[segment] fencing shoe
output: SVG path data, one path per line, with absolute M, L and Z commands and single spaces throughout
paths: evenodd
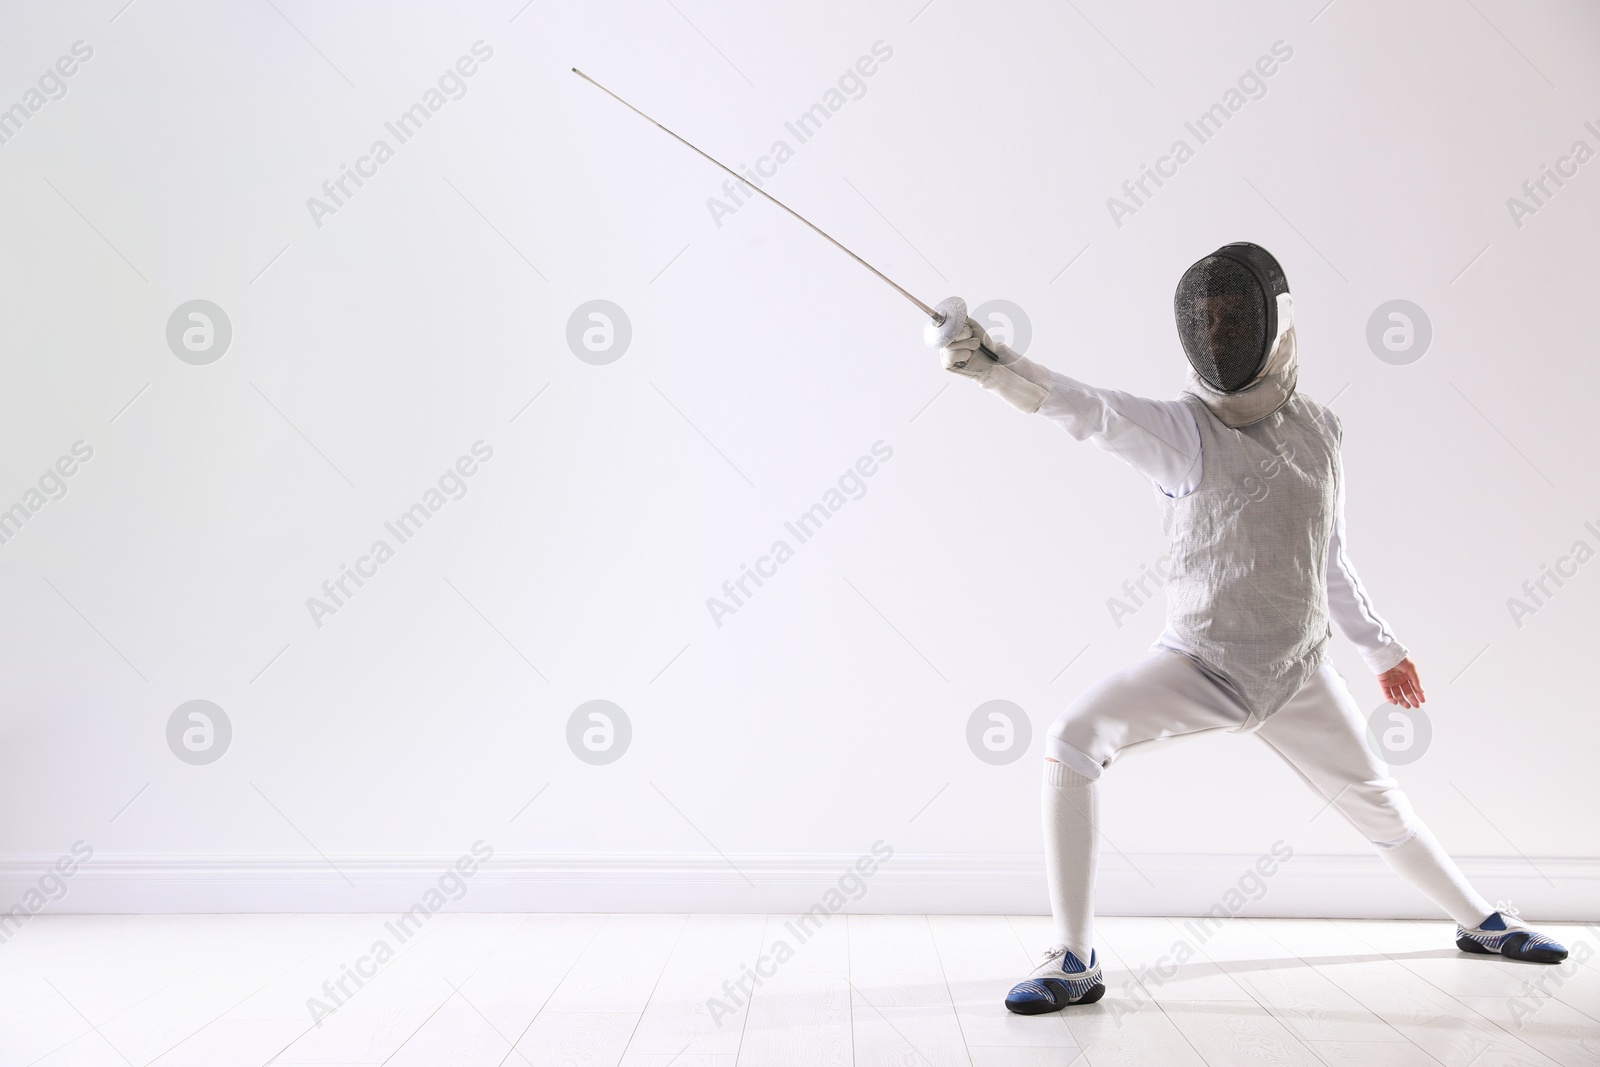
M 1087 968 L 1074 954 L 1062 947 L 1047 949 L 1045 961 L 1025 980 L 1012 988 L 1005 999 L 1005 1006 L 1013 1013 L 1028 1015 L 1056 1012 L 1071 1004 L 1089 1004 L 1098 1001 L 1105 994 L 1101 970 L 1093 950 Z
M 1518 961 L 1553 964 L 1565 960 L 1568 954 L 1567 949 L 1553 938 L 1530 930 L 1519 921 L 1513 911 L 1508 919 L 1506 912 L 1496 911 L 1476 927 L 1470 929 L 1458 926 L 1457 947 L 1462 951 L 1481 954 L 1499 954 Z

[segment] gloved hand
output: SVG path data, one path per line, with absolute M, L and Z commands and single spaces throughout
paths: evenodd
M 941 326 L 930 323 L 925 332 L 925 339 L 930 346 L 938 347 L 942 365 L 946 370 L 973 380 L 1025 413 L 1035 413 L 1048 395 L 1048 389 L 1031 381 L 989 355 L 1017 357 L 991 340 L 984 331 L 965 317 L 964 306 L 951 299 L 938 306 L 948 316 L 958 309 L 963 321 L 958 330 L 950 320 Z
M 988 372 L 985 364 L 993 365 L 996 361 L 989 355 L 994 351 L 986 334 L 975 326 L 969 318 L 961 327 L 954 338 L 939 349 L 942 365 L 948 371 L 979 380 Z

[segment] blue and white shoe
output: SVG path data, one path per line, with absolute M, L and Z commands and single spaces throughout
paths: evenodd
M 1457 947 L 1462 951 L 1480 954 L 1499 954 L 1518 961 L 1553 964 L 1567 959 L 1567 949 L 1553 938 L 1530 930 L 1517 919 L 1513 910 L 1509 919 L 1503 911 L 1496 911 L 1477 927 L 1469 929 L 1458 926 Z
M 1012 988 L 1005 999 L 1005 1006 L 1013 1013 L 1028 1015 L 1056 1012 L 1071 1004 L 1091 1004 L 1101 999 L 1105 992 L 1101 970 L 1093 950 L 1087 967 L 1073 953 L 1058 947 L 1047 950 L 1045 961 L 1025 980 Z

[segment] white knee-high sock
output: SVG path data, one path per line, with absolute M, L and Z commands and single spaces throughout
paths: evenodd
M 1042 790 L 1047 878 L 1057 944 L 1064 945 L 1087 966 L 1093 944 L 1093 918 L 1092 895 L 1097 857 L 1096 812 L 1097 800 L 1095 782 L 1058 762 L 1046 761 Z
M 1463 927 L 1476 927 L 1495 910 L 1474 890 L 1454 862 L 1444 851 L 1425 825 L 1419 824 L 1416 833 L 1402 844 L 1392 848 L 1379 847 L 1378 851 L 1389 866 L 1424 894 Z

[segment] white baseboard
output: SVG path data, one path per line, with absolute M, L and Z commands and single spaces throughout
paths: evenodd
M 859 913 L 1040 914 L 1048 912 L 1040 854 L 894 854 L 859 889 L 846 877 L 839 897 L 824 899 L 859 858 L 853 854 L 528 854 L 498 853 L 465 882 L 465 892 L 444 904 L 448 910 L 483 912 L 626 912 L 793 913 L 850 897 L 843 910 Z M 449 855 L 272 856 L 157 855 L 97 853 L 64 882 L 65 893 L 41 877 L 58 857 L 18 855 L 0 858 L 0 919 L 16 905 L 41 914 L 111 913 L 402 912 L 423 898 L 458 859 Z M 1439 918 L 1439 911 L 1387 869 L 1376 856 L 1296 855 L 1258 882 L 1250 875 L 1257 856 L 1160 854 L 1101 857 L 1096 906 L 1101 915 L 1201 915 L 1221 904 L 1230 913 L 1261 916 L 1361 918 Z M 1600 920 L 1600 858 L 1463 857 L 1459 864 L 1490 901 L 1511 900 L 1531 919 L 1582 921 Z

